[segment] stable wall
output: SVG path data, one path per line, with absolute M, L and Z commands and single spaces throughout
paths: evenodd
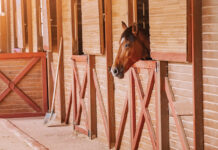
M 204 102 L 204 122 L 205 126 L 204 128 L 205 134 L 204 138 L 205 142 L 205 149 L 210 150 L 218 148 L 217 118 L 218 114 L 217 110 L 218 106 L 216 101 L 218 97 L 217 80 L 218 75 L 217 58 L 218 60 L 217 49 L 217 34 L 218 30 L 216 25 L 217 23 L 217 17 L 218 13 L 216 8 L 218 4 L 216 0 L 203 0 L 203 60 Z M 192 65 L 184 63 L 169 63 L 169 76 L 171 85 L 172 85 L 176 100 L 179 101 L 187 100 L 192 101 Z M 69 0 L 62 1 L 62 5 L 64 48 L 64 73 L 65 93 L 66 107 L 68 106 L 69 94 L 71 87 L 72 71 L 70 58 L 72 54 L 72 36 L 70 33 L 72 32 L 71 17 L 71 1 Z M 127 0 L 112 0 L 112 19 L 113 31 L 112 29 L 113 37 L 113 45 L 114 59 L 116 55 L 119 47 L 118 41 L 122 32 L 121 23 L 122 20 L 128 23 L 128 9 Z M 116 134 L 119 126 L 123 105 L 128 89 L 128 72 L 123 80 L 115 79 L 115 102 Z M 104 56 L 95 56 L 98 79 L 100 83 L 105 106 L 107 106 L 106 91 L 106 57 Z M 192 150 L 193 148 L 193 116 L 187 116 L 182 118 L 183 124 L 185 128 L 185 132 Z M 170 143 L 171 149 L 181 149 L 180 143 L 175 127 L 174 119 L 170 117 Z M 101 116 L 99 113 L 99 107 L 97 107 L 98 117 L 98 140 L 107 145 L 107 141 Z M 130 121 L 128 118 L 121 149 L 130 149 Z M 152 149 L 145 125 L 142 135 L 142 137 L 139 149 Z M 154 95 L 151 104 L 149 107 L 151 114 L 153 123 L 155 126 Z M 147 80 L 146 75 L 146 71 L 142 71 L 140 75 L 143 84 L 145 87 Z M 137 115 L 140 110 L 140 106 L 137 102 Z M 57 53 L 54 53 L 54 61 L 56 62 Z M 56 108 L 59 108 L 59 102 L 56 103 Z M 80 72 L 82 80 L 83 71 Z

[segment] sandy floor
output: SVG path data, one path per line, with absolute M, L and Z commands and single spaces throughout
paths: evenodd
M 106 146 L 101 144 L 94 140 L 89 140 L 86 136 L 80 135 L 76 135 L 73 131 L 72 126 L 54 127 L 48 127 L 43 125 L 43 118 L 23 118 L 19 119 L 10 119 L 10 121 L 23 131 L 29 135 L 43 145 L 51 150 L 104 150 L 108 149 Z M 22 139 L 20 139 L 12 133 L 2 126 L 0 126 L 0 150 L 31 150 L 32 148 L 27 145 Z

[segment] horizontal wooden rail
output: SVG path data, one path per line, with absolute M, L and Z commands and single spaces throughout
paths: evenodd
M 71 59 L 75 61 L 76 62 L 88 62 L 88 56 L 86 55 L 72 55 Z

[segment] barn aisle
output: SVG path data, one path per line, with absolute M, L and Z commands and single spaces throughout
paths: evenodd
M 14 125 L 19 129 L 14 129 L 16 130 L 20 130 L 30 137 L 32 137 L 33 141 L 37 141 L 42 147 L 46 147 L 50 150 L 100 150 L 108 149 L 106 147 L 94 140 L 90 141 L 87 137 L 73 133 L 73 131 L 72 126 L 54 127 L 48 127 L 43 125 L 43 118 L 40 117 L 36 118 L 27 118 L 13 119 L 9 119 L 9 124 L 11 121 L 12 125 Z M 0 122 L 2 124 L 6 124 L 6 126 L 1 124 L 0 129 L 0 142 L 1 140 L 0 146 L 0 150 L 10 150 L 15 148 L 15 146 L 17 150 L 30 150 L 35 148 L 31 148 L 31 144 L 28 144 L 28 142 L 25 142 L 25 138 L 22 136 L 18 135 L 16 131 L 15 132 L 8 128 L 8 121 L 2 120 Z

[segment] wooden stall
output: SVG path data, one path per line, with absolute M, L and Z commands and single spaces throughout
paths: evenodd
M 27 54 L 0 54 L 0 76 L 1 80 L 0 93 L 0 117 L 8 118 L 9 117 L 27 117 L 40 116 L 44 115 L 47 110 L 47 95 L 46 60 L 44 53 L 29 53 Z
M 60 122 L 66 121 L 71 124 L 76 132 L 84 134 L 92 139 L 96 139 L 107 145 L 109 149 L 181 149 L 185 150 L 192 149 L 217 149 L 217 118 L 218 112 L 217 97 L 218 70 L 217 35 L 218 30 L 217 23 L 217 0 L 106 0 L 7 0 L 0 0 L 5 15 L 0 16 L 0 44 L 1 52 L 10 52 L 17 49 L 23 52 L 47 51 L 48 91 L 49 107 L 51 104 L 53 84 L 52 75 L 52 65 L 56 66 L 60 55 L 60 63 L 57 98 L 55 102 L 55 111 Z M 33 67 L 31 71 L 29 66 L 29 75 L 25 76 L 19 84 L 13 71 L 22 66 L 11 66 L 7 58 L 0 62 L 1 79 L 4 83 L 0 89 L 5 89 L 11 93 L 0 102 L 0 107 L 7 111 L 8 105 L 13 105 L 13 109 L 18 107 L 11 103 L 7 98 L 14 97 L 22 104 L 19 108 L 21 114 L 25 111 L 29 114 L 36 115 L 44 113 L 46 106 L 44 102 L 46 96 L 44 92 L 37 96 L 32 93 L 40 87 L 44 90 L 45 84 L 45 72 L 41 67 L 45 68 L 45 54 L 37 53 L 25 59 L 26 53 L 22 53 L 16 60 L 24 66 L 30 61 Z M 120 37 L 123 31 L 121 21 L 125 22 L 130 26 L 134 23 L 140 23 L 149 37 L 152 61 L 140 61 L 133 65 L 125 75 L 124 79 L 114 78 L 110 72 L 114 60 L 118 53 Z M 40 81 L 36 83 L 28 82 L 31 77 Z M 28 86 L 33 86 L 32 91 L 24 91 Z M 27 93 L 19 97 L 14 93 L 22 93 Z M 3 43 L 1 39 L 6 39 L 10 42 Z M 36 60 L 35 55 L 37 55 L 37 63 L 31 62 Z M 5 67 L 6 61 L 10 67 Z

